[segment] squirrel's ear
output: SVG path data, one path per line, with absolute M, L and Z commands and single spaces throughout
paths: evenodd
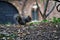
M 26 16 L 28 17 L 24 20 L 27 22 L 30 22 L 31 21 L 31 17 L 30 16 Z

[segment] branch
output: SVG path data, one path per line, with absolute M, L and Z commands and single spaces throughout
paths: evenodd
M 49 9 L 51 9 L 50 12 L 45 16 L 48 17 L 54 9 L 56 5 L 57 2 L 54 3 L 56 4 L 52 5 L 54 6 Z
M 48 6 L 49 0 L 46 0 L 46 3 L 44 9 L 45 7 L 44 12 L 45 17 L 46 15 L 47 8 Z
M 36 4 L 41 15 L 43 18 L 43 15 L 38 4 L 37 0 L 35 0 L 36 2 Z

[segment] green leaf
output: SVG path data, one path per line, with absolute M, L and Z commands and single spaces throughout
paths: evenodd
M 58 23 L 60 23 L 60 18 L 57 19 Z

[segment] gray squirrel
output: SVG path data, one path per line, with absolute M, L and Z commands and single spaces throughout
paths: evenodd
M 29 16 L 25 17 L 17 16 L 16 19 L 20 25 L 24 25 L 29 22 L 31 21 L 31 17 Z

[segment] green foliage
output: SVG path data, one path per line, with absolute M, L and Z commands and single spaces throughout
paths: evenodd
M 53 17 L 51 21 L 51 22 L 56 23 L 60 23 L 60 18 Z M 50 21 L 46 19 L 47 20 L 42 20 L 42 22 L 47 23 L 45 22 L 50 22 Z
M 57 23 L 57 18 L 55 17 L 54 16 L 52 22 Z
M 60 18 L 53 17 L 53 21 L 52 22 L 56 23 L 60 23 Z
M 56 24 L 56 23 L 60 23 L 60 18 L 53 17 L 51 21 L 50 21 L 46 19 L 47 20 L 43 20 L 40 22 L 41 21 L 37 22 L 39 21 L 35 22 L 31 22 L 30 25 L 42 23 L 45 23 L 52 22 Z
M 60 24 L 60 18 L 59 18 L 57 20 Z
M 47 20 L 43 20 L 40 22 L 46 23 L 44 22 L 49 22 L 49 20 L 45 19 Z

